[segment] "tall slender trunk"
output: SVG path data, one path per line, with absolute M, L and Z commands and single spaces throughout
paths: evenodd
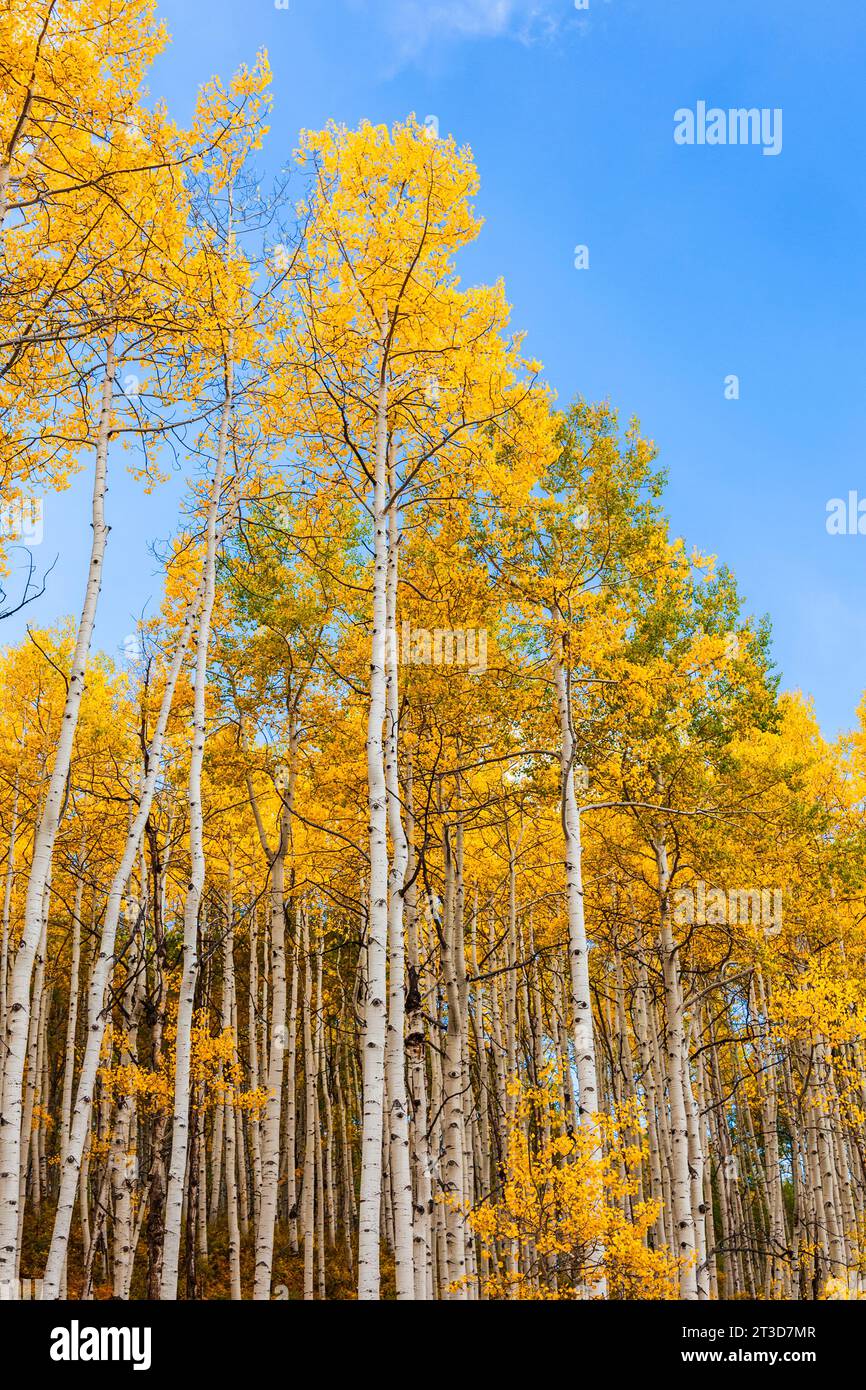
M 693 1300 L 698 1298 L 697 1258 L 697 1237 L 692 1201 L 691 1174 L 689 1164 L 689 1133 L 684 1076 L 688 1061 L 685 1031 L 685 1021 L 677 944 L 674 936 L 668 897 L 669 875 L 666 845 L 660 837 L 654 842 L 660 900 L 660 939 L 664 979 L 666 1018 L 666 1050 L 671 1146 L 671 1193 L 678 1254 L 681 1260 L 680 1275 L 680 1291 L 682 1299 Z
M 2 918 L 2 937 L 0 937 L 0 1038 L 4 1038 L 7 1003 L 7 988 L 9 953 L 9 934 L 11 902 L 15 873 L 15 858 L 18 822 L 19 790 L 19 780 L 16 775 L 14 792 L 12 818 L 9 841 Z M 2 1078 L 5 1067 L 5 1048 L 0 1062 L 0 1095 L 2 1095 Z
M 426 1038 L 423 1005 L 424 980 L 422 971 L 417 904 L 413 771 L 410 759 L 406 777 L 407 881 L 405 904 L 407 923 L 407 956 L 409 987 L 405 1004 L 407 1033 L 405 1043 L 409 1069 L 409 1095 L 412 1117 L 412 1141 L 414 1176 L 413 1250 L 415 1298 L 419 1300 L 432 1299 L 433 1220 L 432 1164 L 428 1138 L 429 1120 L 427 1098 Z
M 123 1090 L 117 1099 L 109 1158 L 114 1216 L 112 1228 L 113 1246 L 113 1289 L 115 1298 L 125 1299 L 131 1278 L 134 1255 L 134 1197 L 137 1184 L 137 1154 L 131 1141 L 135 1111 L 135 1095 L 130 1091 Z M 144 1001 L 143 980 L 138 969 L 142 948 L 136 938 L 138 922 L 131 912 L 130 929 L 132 935 L 127 976 L 121 998 L 121 1014 L 123 1025 L 118 1061 L 121 1068 L 133 1068 L 137 1061 L 138 1018 Z
M 386 713 L 385 772 L 389 828 L 392 848 L 392 860 L 389 877 L 388 938 L 389 989 L 386 1046 L 386 1074 L 389 1151 L 395 1242 L 395 1278 L 398 1301 L 414 1299 L 412 1208 L 412 1180 L 410 1163 L 408 1098 L 406 1089 L 404 901 L 403 894 L 408 861 L 408 845 L 403 823 L 399 774 L 399 704 L 397 626 L 398 566 L 400 538 L 398 509 L 395 500 L 396 470 L 392 459 L 389 470 L 388 555 L 386 594 L 388 640 L 386 646 Z
M 262 845 L 270 861 L 271 911 L 270 916 L 271 1022 L 268 1074 L 268 1093 L 262 1137 L 262 1169 L 258 1205 L 254 1291 L 254 1300 L 270 1299 L 274 1238 L 280 1171 L 280 1140 L 284 1061 L 288 1039 L 286 1019 L 287 999 L 285 953 L 286 894 L 285 865 L 291 837 L 297 750 L 297 730 L 293 710 L 289 744 L 289 763 L 287 784 L 283 789 L 279 825 L 279 841 L 275 851 L 270 851 L 254 798 L 253 802 Z
M 466 1177 L 464 1169 L 465 1127 L 463 1059 L 463 1006 L 459 984 L 458 950 L 462 948 L 458 924 L 457 893 L 457 869 L 452 843 L 452 826 L 446 826 L 444 832 L 445 874 L 445 897 L 440 937 L 442 972 L 446 989 L 447 1011 L 443 1083 L 444 1093 L 444 1184 L 447 1198 L 446 1221 L 447 1274 L 450 1287 L 445 1296 L 463 1301 L 467 1298 L 466 1205 Z
M 5 1064 L 0 1112 L 0 1283 L 15 1280 L 16 1234 L 19 1222 L 19 1177 L 21 1166 L 22 1091 L 30 1014 L 30 988 L 41 929 L 44 892 L 50 873 L 54 845 L 63 810 L 74 739 L 84 691 L 87 666 L 102 579 L 103 562 L 109 529 L 104 518 L 112 398 L 115 370 L 115 334 L 107 342 L 97 427 L 92 506 L 92 541 L 85 597 L 77 632 L 60 729 L 45 803 L 35 831 L 22 934 L 14 963 L 5 1024 Z
M 198 967 L 199 908 L 204 887 L 205 871 L 204 831 L 201 778 L 206 736 L 205 705 L 208 649 L 214 600 L 217 544 L 216 525 L 228 449 L 228 440 L 232 403 L 232 367 L 227 363 L 214 475 L 207 516 L 204 573 L 205 584 L 199 621 L 196 649 L 192 743 L 188 784 L 190 876 L 184 904 L 183 967 L 178 1009 L 172 1143 L 167 1186 L 164 1251 L 160 1293 L 161 1300 L 175 1300 L 177 1293 L 184 1183 L 187 1164 L 189 1132 L 191 1037 Z
M 22 1114 L 22 1136 L 21 1140 L 22 1162 L 19 1185 L 18 1227 L 16 1237 L 15 1269 L 17 1278 L 28 1176 L 32 1166 L 36 1187 L 34 1207 L 38 1210 L 38 1154 L 33 1145 L 34 1134 L 32 1123 L 38 1081 L 37 1068 L 40 1031 L 46 1005 L 45 976 L 45 962 L 47 947 L 47 932 L 50 897 L 50 877 L 45 886 L 41 934 L 36 956 L 33 987 L 33 1004 L 28 1039 L 27 1065 Z
M 69 987 L 69 998 L 64 1055 L 64 1070 L 61 1106 L 60 1155 L 67 1151 L 70 1130 L 75 1060 L 75 1045 L 77 1028 L 81 935 L 81 911 L 83 891 L 83 863 L 77 880 L 73 911 L 73 932 L 71 948 Z
M 312 954 L 313 946 L 307 910 L 303 910 L 302 947 L 304 963 L 304 989 L 302 1015 L 305 1093 L 305 1129 L 303 1187 L 304 1300 L 314 1299 L 315 1208 L 316 1186 L 316 1150 L 318 1137 L 317 1077 L 312 1035 L 313 988 L 312 979 Z
M 561 819 L 565 850 L 565 870 L 569 950 L 575 1056 L 579 1091 L 578 1100 L 580 1124 L 595 1129 L 594 1117 L 598 1109 L 598 1086 L 585 917 L 580 818 L 574 783 L 575 748 L 570 695 L 570 676 L 560 652 L 559 639 L 554 638 L 554 672 L 560 730 L 561 800 Z
M 124 894 L 148 820 L 161 767 L 165 735 L 176 686 L 205 591 L 206 579 L 204 574 L 197 591 L 187 609 L 183 626 L 167 676 L 156 724 L 146 755 L 146 771 L 137 812 L 129 829 L 122 858 L 109 891 L 98 949 L 91 972 L 88 990 L 88 1029 L 68 1143 L 62 1156 L 60 1186 L 54 1226 L 43 1284 L 43 1298 L 57 1298 L 66 1255 L 77 1186 L 90 1125 L 91 1110 L 106 1023 L 105 998 L 113 961 L 117 928 Z
M 370 862 L 366 992 L 363 1040 L 363 1105 L 358 1257 L 358 1297 L 362 1300 L 378 1299 L 380 1290 L 380 1224 L 383 1165 L 382 1145 L 385 1071 L 386 1005 L 386 961 L 388 929 L 387 793 L 384 762 L 383 733 L 386 710 L 387 575 L 388 466 L 387 369 L 384 348 L 387 337 L 387 320 L 383 333 L 382 365 L 378 390 L 373 509 L 374 543 L 373 619 L 369 688 L 369 705 L 366 746 L 369 818 L 369 854 Z
M 235 1301 L 242 1300 L 241 1271 L 241 1248 L 238 1212 L 237 1165 L 236 1149 L 239 1114 L 235 1104 L 234 1093 L 230 1089 L 224 1105 L 225 1180 L 231 1298 Z M 235 1021 L 235 988 L 233 902 L 230 878 L 227 912 L 228 926 L 224 946 L 224 995 L 228 1001 L 228 1026 L 233 1028 L 233 1062 L 238 1062 L 238 1045 Z
M 573 1030 L 578 1087 L 578 1110 L 580 1126 L 595 1136 L 593 1158 L 599 1164 L 602 1157 L 602 1143 L 597 1120 L 599 1107 L 598 1084 L 585 914 L 580 817 L 574 782 L 574 766 L 577 753 L 573 728 L 568 636 L 553 633 L 554 676 L 560 728 L 561 820 L 565 851 L 565 873 Z M 589 1265 L 591 1292 L 606 1297 L 606 1279 L 597 1272 L 604 1260 L 604 1249 L 598 1246 L 591 1254 Z M 552 616 L 561 625 L 563 616 L 557 607 Z

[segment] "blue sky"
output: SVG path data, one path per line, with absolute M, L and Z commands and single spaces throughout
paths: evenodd
M 865 536 L 829 536 L 825 526 L 827 501 L 855 490 L 866 499 L 866 372 L 864 368 L 864 122 L 860 119 L 866 12 L 858 0 L 822 5 L 796 0 L 593 0 L 579 11 L 571 0 L 292 0 L 281 10 L 270 0 L 163 0 L 160 9 L 175 40 L 154 71 L 151 86 L 181 121 L 189 117 L 197 84 L 269 49 L 276 102 L 261 166 L 266 176 L 289 162 L 301 127 L 435 114 L 441 131 L 472 147 L 481 175 L 482 236 L 464 261 L 465 280 L 505 279 L 515 316 L 561 399 L 609 397 L 624 418 L 637 413 L 670 475 L 667 502 L 674 532 L 732 566 L 751 612 L 770 614 L 783 683 L 811 694 L 827 735 L 851 725 L 866 682 Z M 115 655 L 145 605 L 159 603 L 159 569 L 147 545 L 170 531 L 181 487 L 174 481 L 146 500 L 117 460 L 108 501 L 112 526 L 97 643 Z M 79 608 L 86 569 L 87 477 L 48 501 L 39 564 L 59 556 L 44 598 L 2 626 L 5 641 Z M 702 100 L 712 107 L 782 108 L 784 145 L 776 158 L 753 146 L 679 146 L 673 141 L 674 112 Z M 740 399 L 725 400 L 725 377 L 739 376 Z M 589 246 L 589 270 L 574 269 L 574 249 Z

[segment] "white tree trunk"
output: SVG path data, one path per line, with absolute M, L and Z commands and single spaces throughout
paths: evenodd
M 360 1300 L 378 1299 L 380 1287 L 380 1218 L 382 1202 L 382 1149 L 385 1067 L 384 1062 L 386 1027 L 386 959 L 388 927 L 387 795 L 384 764 L 383 727 L 386 712 L 387 546 L 387 471 L 388 451 L 387 392 L 384 358 L 379 388 L 373 514 L 374 540 L 373 624 L 369 686 L 369 706 L 366 749 L 368 790 L 370 871 L 365 1016 L 363 1039 L 363 1108 L 359 1213 L 358 1296 Z
M 231 1297 L 234 1302 L 242 1299 L 238 1205 L 236 1138 L 238 1127 L 238 1114 L 232 1092 L 224 1104 L 224 1127 L 226 1199 Z M 238 1061 L 237 1036 L 235 1021 L 235 992 L 233 910 L 230 879 L 227 910 L 228 926 L 224 947 L 224 999 L 227 998 L 229 1026 L 234 1028 L 233 1061 Z
M 392 463 L 389 479 L 390 493 L 386 598 L 387 619 L 385 775 L 392 860 L 389 878 L 388 931 L 389 982 L 386 1069 L 388 1129 L 394 1229 L 395 1280 L 398 1300 L 413 1300 L 415 1293 L 413 1258 L 412 1181 L 410 1162 L 408 1100 L 406 1088 L 405 1018 L 405 959 L 403 917 L 403 892 L 408 862 L 408 846 L 401 809 L 398 757 L 399 751 L 399 706 L 397 630 L 398 559 L 400 541 L 398 511 L 395 501 L 396 474 Z
M 88 1029 L 68 1143 L 62 1155 L 60 1185 L 55 1221 L 43 1284 L 43 1298 L 57 1298 L 66 1255 L 77 1186 L 90 1125 L 91 1110 L 106 1023 L 105 998 L 113 961 L 116 933 L 125 889 L 130 876 L 149 815 L 161 766 L 165 735 L 176 686 L 204 594 L 205 580 L 204 575 L 186 613 L 183 626 L 167 676 L 156 724 L 147 753 L 147 769 L 136 813 L 128 833 L 122 858 L 109 890 L 98 950 L 91 972 L 88 990 Z
M 254 1300 L 270 1299 L 275 1224 L 279 1186 L 281 1118 L 284 1062 L 288 1038 L 286 1019 L 285 912 L 285 862 L 290 840 L 296 766 L 296 731 L 293 723 L 290 738 L 290 767 L 280 815 L 278 848 L 271 854 L 268 850 L 263 827 L 256 812 L 260 836 L 270 863 L 271 901 L 270 928 L 270 955 L 272 1000 L 267 1102 L 262 1137 L 262 1170 L 258 1204 L 254 1292 Z
M 97 426 L 92 509 L 92 541 L 85 597 L 77 633 L 63 713 L 46 800 L 35 833 L 21 939 L 15 959 L 7 1008 L 2 1102 L 0 1106 L 0 1283 L 15 1279 L 16 1234 L 19 1222 L 18 1192 L 21 1163 L 22 1082 L 24 1077 L 30 1010 L 30 987 L 41 930 L 44 893 L 50 873 L 54 844 L 63 808 L 74 739 L 84 690 L 87 665 L 100 590 L 108 529 L 105 519 L 105 500 L 112 397 L 115 371 L 114 335 L 108 339 Z
M 304 1300 L 314 1299 L 315 1205 L 316 1162 L 316 1148 L 318 1140 L 318 1118 L 316 1066 L 312 1037 L 312 970 L 311 961 L 312 943 L 306 909 L 303 911 L 302 949 L 304 960 L 304 990 L 302 1014 L 305 1089 L 305 1135 L 303 1181 L 303 1213 L 302 1217 L 304 1260 Z
M 198 918 L 205 877 L 204 827 L 201 778 L 206 736 L 206 695 L 207 661 L 215 588 L 217 541 L 217 519 L 228 448 L 228 437 L 232 403 L 232 373 L 230 363 L 226 369 L 226 384 L 221 413 L 215 467 L 207 516 L 204 567 L 204 592 L 199 620 L 196 648 L 192 742 L 188 784 L 190 876 L 184 904 L 183 967 L 178 1008 L 172 1142 L 167 1185 L 164 1254 L 160 1290 L 162 1300 L 176 1299 L 184 1189 L 189 1141 L 191 1034 L 198 969 Z
M 2 919 L 2 938 L 0 938 L 0 1038 L 5 1038 L 5 1027 L 7 1003 L 7 986 L 9 955 L 9 933 L 11 902 L 15 871 L 15 857 L 18 821 L 19 784 L 16 776 L 8 853 Z M 0 1062 L 0 1096 L 2 1096 L 3 1074 L 5 1067 L 5 1049 Z
M 562 827 L 565 849 L 565 869 L 570 969 L 575 1057 L 579 1089 L 578 1102 L 581 1126 L 595 1128 L 594 1116 L 598 1109 L 598 1089 L 585 918 L 579 809 L 574 788 L 573 765 L 575 754 L 567 673 L 560 656 L 554 655 L 555 681 L 560 727 L 560 746 L 562 805 Z
M 560 727 L 561 819 L 565 850 L 565 871 L 573 1032 L 578 1083 L 578 1112 L 580 1125 L 595 1136 L 594 1158 L 600 1162 L 602 1153 L 597 1117 L 599 1107 L 598 1086 L 582 873 L 582 853 L 579 810 L 574 785 L 574 763 L 576 755 L 570 693 L 570 675 L 560 654 L 559 637 L 554 636 L 554 675 Z M 595 1274 L 595 1268 L 603 1262 L 605 1252 L 599 1248 L 593 1252 L 590 1261 L 590 1293 L 606 1297 L 606 1279 Z
M 671 1147 L 671 1196 L 678 1255 L 682 1261 L 680 1275 L 680 1294 L 684 1300 L 696 1300 L 698 1296 L 696 1231 L 692 1202 L 691 1177 L 689 1165 L 689 1132 L 683 1071 L 688 1065 L 685 1035 L 685 1024 L 677 945 L 673 933 L 668 898 L 669 876 L 666 847 L 663 840 L 656 840 L 655 847 L 661 908 L 660 939 L 664 977 L 666 1016 L 666 1048 Z

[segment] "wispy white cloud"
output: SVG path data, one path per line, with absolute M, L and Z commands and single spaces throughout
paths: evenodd
M 557 32 L 565 5 L 564 0 L 362 0 L 365 6 L 387 30 L 403 59 L 408 58 L 439 42 L 507 37 L 528 44 Z

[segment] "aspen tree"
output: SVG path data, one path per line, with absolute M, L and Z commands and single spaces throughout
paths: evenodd
M 123 897 L 149 816 L 161 766 L 163 746 L 176 685 L 206 590 L 207 578 L 204 574 L 186 614 L 183 628 L 166 679 L 157 721 L 147 750 L 146 771 L 137 811 L 128 833 L 123 855 L 111 885 L 101 935 L 88 986 L 87 1038 L 79 1079 L 68 1142 L 63 1151 L 60 1188 L 53 1232 L 44 1278 L 44 1296 L 56 1298 L 67 1249 L 72 1215 L 90 1121 L 90 1115 L 105 1026 L 104 1005 Z
M 498 291 L 459 292 L 450 282 L 450 257 L 478 231 L 469 203 L 477 182 L 468 155 L 446 142 L 431 142 L 413 121 L 389 130 L 364 125 L 357 134 L 333 127 L 318 135 L 306 135 L 302 153 L 313 161 L 309 224 L 298 266 L 299 302 L 293 307 L 291 362 L 300 363 L 294 426 L 326 444 L 314 448 L 313 466 L 359 478 L 369 516 L 372 545 L 371 619 L 366 751 L 370 873 L 364 1049 L 364 1104 L 359 1222 L 359 1298 L 378 1298 L 380 1217 L 383 1201 L 382 1131 L 385 1102 L 389 866 L 384 733 L 387 699 L 388 514 L 400 495 L 423 494 L 434 458 L 486 456 L 488 444 L 473 445 L 473 430 L 505 413 L 507 389 L 519 364 L 500 336 L 506 310 Z M 359 170 L 380 189 L 378 199 L 359 199 Z M 400 477 L 395 498 L 388 497 L 392 442 L 399 450 L 394 477 Z M 434 306 L 427 291 L 434 278 L 449 288 Z M 406 1204 L 401 1215 L 401 1267 L 405 1265 Z M 427 385 L 435 373 L 439 385 L 431 394 Z
M 404 891 L 409 859 L 408 843 L 403 823 L 398 758 L 399 707 L 397 629 L 398 551 L 400 545 L 396 472 L 392 460 L 389 470 L 385 625 L 387 636 L 385 659 L 386 693 L 386 724 L 384 766 L 388 824 L 392 849 L 388 893 L 388 953 L 389 975 L 386 1059 L 387 1129 L 390 1146 L 390 1162 L 395 1231 L 395 1264 L 397 1295 L 399 1300 L 412 1299 L 415 1293 L 412 1216 L 412 1183 L 410 1167 L 408 1098 L 406 1092 L 404 918 Z
M 277 1276 L 309 1299 L 392 1291 L 401 1299 L 852 1298 L 863 1292 L 864 1160 L 864 729 L 827 745 L 805 700 L 777 693 L 766 626 L 745 618 L 732 575 L 668 535 L 652 446 L 606 404 L 556 409 L 509 331 L 502 287 L 459 288 L 458 256 L 477 231 L 472 157 L 408 122 L 302 136 L 303 199 L 289 263 L 263 273 L 262 200 L 243 197 L 242 165 L 263 134 L 267 62 L 203 91 L 189 132 L 150 112 L 135 136 L 141 74 L 162 42 L 146 6 L 26 0 L 0 42 L 0 192 L 9 209 L 0 231 L 0 480 L 56 486 L 103 440 L 131 439 L 153 478 L 160 440 L 201 459 L 168 560 L 164 608 L 141 625 L 144 655 L 119 668 L 71 623 L 0 655 L 0 820 L 4 835 L 1 1012 L 17 1038 L 2 1083 L 14 1101 L 14 1165 L 4 1173 L 7 1280 L 53 1222 L 43 1292 L 241 1299 L 268 1299 Z M 154 379 L 135 405 L 116 384 L 137 351 Z M 45 231 L 54 221 L 58 256 L 72 252 L 75 197 L 81 197 L 81 255 L 61 275 Z M 67 73 L 76 20 L 94 28 L 88 59 Z M 47 158 L 66 126 L 69 150 Z
M 107 339 L 95 434 L 95 459 L 92 504 L 92 543 L 85 596 L 77 634 L 62 725 L 47 794 L 34 841 L 23 929 L 13 968 L 7 1008 L 0 1134 L 0 1281 L 16 1277 L 15 1270 L 19 1208 L 18 1189 L 21 1164 L 21 1088 L 24 1070 L 31 981 L 42 922 L 43 901 L 50 872 L 52 853 L 62 811 L 74 735 L 80 709 L 101 581 L 108 529 L 104 515 L 112 396 L 115 368 L 115 332 Z
M 305 1090 L 305 1133 L 303 1179 L 303 1213 L 302 1217 L 304 1264 L 304 1300 L 312 1300 L 314 1296 L 314 1259 L 316 1239 L 315 1213 L 316 1209 L 316 1156 L 319 1143 L 317 1089 L 317 1072 L 312 1030 L 313 994 L 313 978 L 312 965 L 313 945 L 306 911 L 302 915 L 301 953 L 304 961 L 303 1036 Z

